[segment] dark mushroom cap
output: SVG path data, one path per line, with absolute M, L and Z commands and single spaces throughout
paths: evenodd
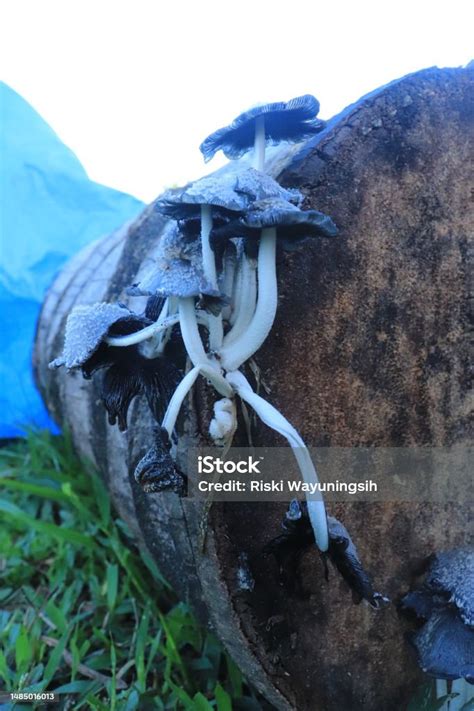
M 177 468 L 170 453 L 171 445 L 167 431 L 163 428 L 159 428 L 156 433 L 155 438 L 155 443 L 140 461 L 135 470 L 135 479 L 145 492 L 150 493 L 157 493 L 165 491 L 172 491 L 181 495 L 185 494 L 186 486 L 186 478 Z
M 49 364 L 50 369 L 64 365 L 68 369 L 82 367 L 94 354 L 108 335 L 114 325 L 122 324 L 127 333 L 132 333 L 152 324 L 148 318 L 135 314 L 125 307 L 117 304 L 103 303 L 97 303 L 92 305 L 75 307 L 67 317 L 63 353 Z
M 308 210 L 304 211 L 287 201 L 276 198 L 270 198 L 253 203 L 243 216 L 221 227 L 212 230 L 211 237 L 211 244 L 217 244 L 220 240 L 235 237 L 258 237 L 262 229 L 276 227 L 278 236 L 281 240 L 288 241 L 298 240 L 314 236 L 331 237 L 337 235 L 338 231 L 336 226 L 330 217 L 316 210 Z
M 219 292 L 211 286 L 204 276 L 202 264 L 202 254 L 200 242 L 180 232 L 176 224 L 171 224 L 167 231 L 161 237 L 159 250 L 155 264 L 141 280 L 127 289 L 128 293 L 133 296 L 142 295 L 190 297 L 203 294 L 213 297 L 220 297 Z
M 474 683 L 474 630 L 464 624 L 454 609 L 445 607 L 432 614 L 420 630 L 412 636 L 411 641 L 417 652 L 419 665 L 424 672 L 435 678 L 451 680 L 462 678 L 470 683 Z
M 294 98 L 287 102 L 279 102 L 262 105 L 252 108 L 238 116 L 227 126 L 219 129 L 207 137 L 199 147 L 207 163 L 221 149 L 229 160 L 241 157 L 254 146 L 255 124 L 257 118 L 263 116 L 265 120 L 265 136 L 268 143 L 277 144 L 281 141 L 299 142 L 320 132 L 325 126 L 324 122 L 315 118 L 319 110 L 319 103 L 315 97 L 310 94 Z
M 426 622 L 413 636 L 411 640 L 418 654 L 419 666 L 428 674 L 436 678 L 451 679 L 463 678 L 474 684 L 474 550 L 465 548 L 438 553 L 432 557 L 424 582 L 420 589 L 412 591 L 405 595 L 401 602 L 402 609 L 412 611 Z
M 425 583 L 427 587 L 436 592 L 447 594 L 451 603 L 455 604 L 465 624 L 474 627 L 474 550 L 465 548 L 442 552 L 436 554 L 430 567 Z
M 233 212 L 245 212 L 248 208 L 252 201 L 275 197 L 299 204 L 302 198 L 298 190 L 282 188 L 275 180 L 265 173 L 250 168 L 245 170 L 218 172 L 205 177 L 178 189 L 173 189 L 166 192 L 154 203 L 154 208 L 160 213 L 177 220 L 186 220 L 190 218 L 200 218 L 201 205 L 207 205 L 212 206 L 214 215 L 224 217 L 231 217 Z

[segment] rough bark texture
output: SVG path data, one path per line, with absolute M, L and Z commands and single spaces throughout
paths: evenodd
M 474 68 L 447 70 L 429 69 L 380 89 L 343 112 L 317 140 L 279 152 L 270 165 L 284 186 L 298 187 L 306 196 L 305 205 L 331 214 L 341 231 L 334 241 L 314 241 L 282 257 L 279 267 L 279 310 L 274 330 L 256 359 L 271 392 L 271 401 L 290 419 L 311 446 L 376 446 L 447 445 L 472 441 L 469 375 L 472 293 L 472 235 L 474 228 Z M 128 474 L 146 448 L 151 426 L 142 403 L 134 403 L 128 434 L 109 428 L 94 385 L 77 375 L 47 371 L 47 364 L 61 349 L 65 317 L 74 304 L 124 298 L 124 289 L 151 260 L 164 222 L 148 208 L 139 221 L 86 250 L 62 273 L 47 296 L 39 325 L 35 357 L 38 382 L 54 417 L 71 428 L 78 450 L 94 461 L 106 479 L 117 507 L 181 593 L 211 622 L 247 675 L 275 708 L 377 710 L 401 709 L 422 679 L 405 639 L 406 626 L 393 605 L 380 612 L 352 604 L 344 584 L 332 574 L 328 585 L 316 550 L 308 553 L 302 563 L 307 599 L 289 598 L 279 584 L 274 561 L 260 557 L 262 546 L 279 533 L 285 506 L 265 504 L 214 504 L 209 517 L 206 550 L 200 551 L 202 506 L 190 500 L 179 501 L 172 495 L 144 495 Z M 396 599 L 411 586 L 422 562 L 431 552 L 467 543 L 472 533 L 470 502 L 459 501 L 443 504 L 339 504 L 331 509 L 346 524 L 377 587 Z M 183 420 L 183 449 L 207 431 L 211 394 L 200 384 Z M 254 592 L 240 593 L 236 586 L 238 555 L 244 550 L 256 562 Z M 256 445 L 283 444 L 277 435 L 262 426 L 256 434 Z

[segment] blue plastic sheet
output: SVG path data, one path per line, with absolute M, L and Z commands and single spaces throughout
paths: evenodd
M 49 418 L 34 384 L 31 365 L 31 355 L 36 322 L 45 292 L 64 262 L 88 243 L 112 231 L 139 213 L 144 204 L 133 197 L 91 181 L 73 152 L 64 145 L 48 125 L 26 101 L 5 84 L 0 83 L 0 320 L 0 438 L 22 435 L 26 426 L 56 428 Z

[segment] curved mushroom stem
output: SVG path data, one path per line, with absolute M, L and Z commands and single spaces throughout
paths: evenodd
M 236 268 L 231 296 L 231 310 L 229 316 L 229 321 L 232 327 L 235 323 L 239 310 L 242 297 L 242 283 L 243 261 L 243 255 L 241 255 L 237 264 Z
M 214 367 L 206 354 L 199 332 L 195 307 L 195 302 L 193 297 L 179 298 L 179 320 L 182 336 L 187 353 L 194 366 L 205 366 Z
M 208 378 L 217 391 L 225 398 L 229 398 L 233 397 L 233 392 L 232 388 L 222 376 L 211 366 L 202 364 L 195 367 L 186 374 L 177 387 L 169 403 L 163 420 L 162 425 L 167 431 L 171 438 L 183 401 L 193 386 L 198 376 L 201 375 Z
M 224 337 L 223 344 L 227 346 L 236 341 L 245 330 L 251 321 L 255 311 L 257 293 L 256 272 L 256 262 L 243 254 L 242 256 L 239 274 L 240 282 L 235 305 L 236 309 L 236 313 L 232 328 Z
M 242 373 L 238 372 L 231 372 L 226 375 L 226 379 L 242 399 L 246 401 L 255 411 L 263 422 L 284 436 L 290 444 L 299 467 L 304 482 L 312 484 L 319 484 L 318 475 L 307 448 L 299 434 L 277 409 L 253 391 L 250 385 Z M 328 549 L 329 541 L 325 505 L 320 493 L 317 500 L 307 497 L 308 512 L 318 548 L 323 552 Z
M 259 349 L 267 337 L 272 327 L 275 317 L 278 303 L 276 269 L 276 228 L 264 228 L 262 232 L 258 256 L 258 295 L 257 304 L 254 315 L 248 327 L 235 342 L 225 344 L 221 350 L 220 355 L 223 368 L 229 371 L 235 371 Z
M 160 321 L 160 320 L 134 333 L 124 336 L 119 336 L 115 337 L 111 336 L 104 339 L 107 344 L 108 345 L 116 347 L 125 347 L 137 344 L 149 339 L 161 332 L 177 324 L 179 320 L 179 316 L 176 314 Z
M 215 259 L 214 253 L 211 247 L 209 239 L 213 224 L 212 211 L 212 206 L 201 204 L 201 242 L 204 276 L 213 289 L 217 291 L 217 279 Z M 217 351 L 222 344 L 223 338 L 223 334 L 222 315 L 215 316 L 209 315 L 210 335 L 210 351 Z
M 203 265 L 204 276 L 211 286 L 215 289 L 217 289 L 217 281 L 215 259 L 214 253 L 211 247 L 209 238 L 213 223 L 212 214 L 212 206 L 203 204 L 201 207 L 201 241 Z
M 224 267 L 222 276 L 221 291 L 232 303 L 232 298 L 234 290 L 235 281 L 237 277 L 236 260 L 235 252 L 230 254 L 226 254 L 224 262 Z M 222 316 L 223 320 L 230 320 L 232 306 L 231 303 L 223 307 L 222 312 Z
M 151 354 L 151 357 L 162 354 L 171 336 L 172 329 L 168 329 L 168 330 L 159 334 L 159 335 L 152 338 L 149 346 L 145 345 L 142 348 Z M 177 301 L 176 297 L 169 296 L 166 300 L 161 313 L 160 314 L 158 321 L 160 321 L 168 316 L 177 315 Z
M 216 316 L 209 313 L 208 325 L 209 323 L 209 346 L 211 353 L 217 353 L 222 345 L 223 341 L 223 324 L 221 315 Z
M 161 335 L 165 331 L 171 332 L 172 327 L 180 322 L 180 316 L 176 313 L 163 318 L 161 314 L 158 320 L 150 325 L 134 333 L 123 336 L 110 336 L 105 338 L 104 342 L 108 345 L 115 347 L 127 347 L 141 343 L 145 346 L 149 346 L 147 352 L 143 352 L 144 355 L 150 358 L 154 357 L 160 350 L 157 343 L 154 342 L 154 338 Z M 209 322 L 208 315 L 203 311 L 196 312 L 196 319 L 198 324 L 203 325 L 209 329 Z

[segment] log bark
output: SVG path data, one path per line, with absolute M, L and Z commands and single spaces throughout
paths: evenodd
M 298 187 L 305 195 L 305 206 L 329 213 L 341 230 L 333 241 L 314 241 L 282 257 L 279 266 L 279 309 L 273 332 L 255 358 L 271 391 L 271 399 L 312 446 L 442 446 L 472 442 L 472 408 L 469 373 L 472 326 L 472 237 L 474 226 L 474 69 L 429 69 L 403 78 L 362 99 L 333 120 L 323 134 L 305 144 L 281 150 L 271 159 L 271 170 L 285 187 Z M 240 551 L 255 556 L 279 531 L 286 506 L 266 503 L 214 504 L 209 517 L 205 550 L 201 550 L 202 504 L 170 495 L 145 495 L 132 480 L 133 468 L 150 443 L 151 424 L 143 402 L 133 404 L 129 431 L 123 434 L 108 426 L 95 383 L 83 381 L 81 375 L 47 370 L 47 363 L 61 351 L 65 319 L 74 304 L 118 300 L 131 303 L 124 290 L 152 260 L 165 221 L 149 207 L 136 222 L 88 248 L 63 271 L 47 295 L 38 327 L 34 360 L 38 383 L 53 417 L 70 429 L 79 452 L 92 460 L 105 478 L 116 506 L 142 544 L 147 546 L 168 578 L 205 620 L 209 619 L 242 670 L 277 710 L 402 709 L 423 678 L 405 638 L 407 627 L 393 605 L 380 612 L 352 603 L 343 582 L 333 578 L 328 586 L 316 551 L 306 554 L 303 564 L 309 599 L 290 598 L 279 583 L 274 561 L 263 561 L 255 572 L 256 584 L 252 593 L 239 591 L 236 582 Z M 469 543 L 473 532 L 470 501 L 460 500 L 443 504 L 417 503 L 337 504 L 330 511 L 344 521 L 377 585 L 395 601 L 411 586 L 423 560 L 434 551 Z M 188 403 L 180 445 L 183 449 L 204 440 L 213 396 L 201 383 Z M 281 445 L 279 437 L 261 425 L 256 435 L 256 446 Z

